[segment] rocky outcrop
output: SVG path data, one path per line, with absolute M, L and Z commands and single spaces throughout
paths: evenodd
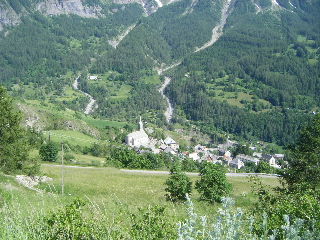
M 19 23 L 20 21 L 20 15 L 18 14 L 10 7 L 2 5 L 0 5 L 0 31 L 2 31 L 5 26 L 13 26 Z
M 80 0 L 45 0 L 37 5 L 36 9 L 45 14 L 50 15 L 69 14 L 73 14 L 78 15 L 82 17 L 89 17 L 87 18 L 97 17 L 100 15 L 101 7 L 97 6 L 91 7 L 83 5 L 82 1 Z
M 59 122 L 59 128 L 69 130 L 82 132 L 83 133 L 91 136 L 95 138 L 100 139 L 100 132 L 96 129 L 92 127 L 91 127 L 83 121 L 79 120 L 63 120 Z
M 42 193 L 42 190 L 36 188 L 37 185 L 41 183 L 45 183 L 53 181 L 53 179 L 49 177 L 45 176 L 33 176 L 17 175 L 16 178 L 17 182 L 22 185 L 28 188 L 37 192 Z
M 23 125 L 28 128 L 31 128 L 38 132 L 42 131 L 45 127 L 46 127 L 44 122 L 41 118 L 38 112 L 34 108 L 21 103 L 18 103 L 17 105 L 19 109 L 23 114 L 24 116 L 24 120 Z

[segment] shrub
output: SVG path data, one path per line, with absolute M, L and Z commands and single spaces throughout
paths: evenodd
M 231 184 L 229 183 L 228 182 L 225 174 L 226 172 L 223 166 L 206 162 L 205 162 L 201 168 L 200 171 L 200 175 L 201 179 L 196 182 L 196 188 L 200 194 L 200 199 L 208 201 L 212 203 L 215 202 L 221 202 L 222 197 L 227 196 L 231 191 Z
M 170 173 L 170 177 L 166 180 L 165 184 L 168 186 L 165 189 L 166 193 L 167 192 L 166 196 L 167 200 L 174 201 L 172 202 L 179 201 L 184 201 L 186 200 L 186 196 L 187 194 L 191 194 L 192 188 L 192 183 L 187 175 L 181 171 L 180 166 L 175 166 L 171 168 Z
M 265 173 L 270 174 L 275 173 L 276 169 L 268 164 L 267 162 L 261 161 L 260 161 L 257 166 L 255 170 L 256 173 Z
M 147 240 L 160 239 L 168 239 L 168 240 L 177 238 L 176 233 L 174 230 L 174 224 L 170 222 L 165 213 L 165 208 L 160 206 L 156 206 L 145 208 L 140 208 L 137 214 L 131 214 L 131 224 L 132 222 L 130 233 L 131 239 L 142 240 L 149 239 Z
M 88 239 L 90 236 L 90 226 L 86 222 L 82 216 L 81 207 L 85 206 L 85 202 L 77 198 L 74 202 L 67 206 L 63 209 L 59 211 L 52 213 L 48 216 L 44 218 L 44 232 L 48 233 L 46 239 Z
M 58 155 L 58 150 L 54 143 L 50 142 L 46 144 L 44 144 L 40 147 L 39 154 L 42 161 L 48 161 L 53 162 L 57 161 Z
M 320 192 L 314 191 L 305 191 L 291 192 L 285 189 L 273 189 L 262 184 L 260 178 L 256 177 L 252 177 L 253 191 L 257 196 L 258 200 L 251 210 L 252 214 L 256 216 L 256 221 L 255 230 L 258 234 L 265 230 L 260 228 L 261 224 L 264 220 L 261 215 L 263 211 L 268 218 L 268 231 L 277 230 L 279 236 L 283 236 L 284 232 L 282 226 L 286 224 L 286 221 L 283 216 L 288 215 L 292 219 L 299 219 L 303 220 L 304 229 L 311 230 L 310 226 L 312 226 L 316 229 L 320 230 L 320 207 L 319 202 L 320 196 Z
M 308 240 L 315 240 L 319 239 L 320 233 L 317 229 L 310 227 L 310 229 L 305 229 L 304 220 L 298 219 L 292 219 L 287 215 L 282 216 L 284 224 L 279 228 L 283 230 L 281 234 L 278 229 L 270 230 L 269 224 L 270 220 L 268 219 L 267 215 L 263 214 L 263 221 L 258 223 L 262 231 L 258 234 L 254 232 L 254 228 L 255 220 L 253 216 L 247 215 L 244 212 L 241 208 L 233 209 L 234 201 L 229 198 L 222 198 L 222 208 L 219 209 L 216 218 L 214 218 L 211 224 L 208 224 L 209 220 L 206 216 L 200 216 L 195 212 L 190 198 L 188 198 L 188 218 L 183 222 L 179 222 L 178 233 L 178 239 L 181 240 L 200 239 L 223 240 L 267 240 L 276 239 L 291 240 L 295 239 Z

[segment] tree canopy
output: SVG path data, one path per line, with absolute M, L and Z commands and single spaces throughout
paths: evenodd
M 8 95 L 6 89 L 0 86 L 0 150 L 0 169 L 6 172 L 13 172 L 19 170 L 23 170 L 24 164 L 28 158 L 27 149 L 27 145 L 25 131 L 20 125 L 21 119 L 21 114 L 14 106 L 12 98 Z
M 306 187 L 314 189 L 319 187 L 320 183 L 320 114 L 317 114 L 314 118 L 301 132 L 301 134 L 296 144 L 291 147 L 291 154 L 288 159 L 288 168 L 283 177 L 288 184 L 290 188 L 294 188 L 302 185 Z

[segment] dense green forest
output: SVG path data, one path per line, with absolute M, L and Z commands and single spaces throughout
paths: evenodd
M 83 1 L 86 6 L 101 6 L 101 16 L 93 18 L 85 18 L 75 15 L 66 15 L 46 16 L 34 10 L 34 4 L 41 1 L 1 1 L 2 6 L 9 6 L 17 12 L 22 12 L 21 21 L 17 26 L 9 26 L 0 32 L 0 83 L 6 86 L 16 98 L 45 100 L 47 97 L 51 103 L 76 110 L 83 110 L 87 97 L 78 95 L 69 101 L 61 100 L 76 77 L 82 72 L 80 88 L 89 93 L 96 99 L 99 106 L 93 116 L 124 121 L 134 121 L 138 115 L 145 114 L 148 120 L 162 127 L 165 122 L 163 113 L 166 104 L 157 90 L 164 77 L 159 77 L 154 69 L 164 63 L 168 65 L 182 59 L 182 64 L 168 73 L 173 80 L 166 92 L 175 106 L 174 123 L 187 124 L 187 120 L 191 120 L 200 126 L 203 131 L 213 136 L 218 132 L 228 132 L 247 139 L 260 139 L 285 145 L 294 141 L 301 126 L 310 118 L 313 112 L 318 112 L 320 104 L 320 66 L 319 62 L 320 48 L 320 28 L 319 13 L 320 5 L 319 1 L 279 0 L 279 6 L 274 6 L 270 0 L 250 1 L 232 1 L 223 35 L 214 45 L 202 51 L 194 53 L 195 49 L 201 46 L 210 39 L 213 27 L 217 25 L 220 20 L 223 1 L 199 1 L 195 4 L 190 0 L 179 1 L 161 8 L 147 18 L 139 4 L 118 5 L 105 1 Z M 107 41 L 113 40 L 126 31 L 129 27 L 133 28 L 115 49 Z M 98 82 L 88 81 L 87 75 L 96 74 L 102 79 Z
M 176 106 L 182 109 L 188 119 L 200 121 L 202 126 L 207 130 L 221 129 L 247 138 L 253 136 L 257 137 L 266 141 L 274 141 L 280 144 L 287 144 L 297 137 L 298 130 L 304 122 L 308 121 L 311 112 L 320 108 L 320 77 L 319 50 L 320 31 L 319 22 L 319 3 L 315 3 L 314 8 L 301 4 L 301 8 L 297 14 L 288 11 L 268 12 L 257 14 L 248 10 L 251 5 L 244 1 L 238 1 L 235 5 L 233 14 L 229 17 L 225 33 L 215 45 L 199 53 L 187 57 L 179 68 L 172 74 L 174 81 L 168 92 Z

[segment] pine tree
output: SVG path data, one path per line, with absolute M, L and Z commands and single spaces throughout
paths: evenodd
M 28 160 L 27 143 L 25 136 L 25 131 L 20 124 L 22 116 L 21 114 L 14 106 L 12 98 L 8 95 L 6 89 L 0 86 L 0 169 L 5 172 L 14 172 L 19 170 L 23 170 L 25 162 Z

